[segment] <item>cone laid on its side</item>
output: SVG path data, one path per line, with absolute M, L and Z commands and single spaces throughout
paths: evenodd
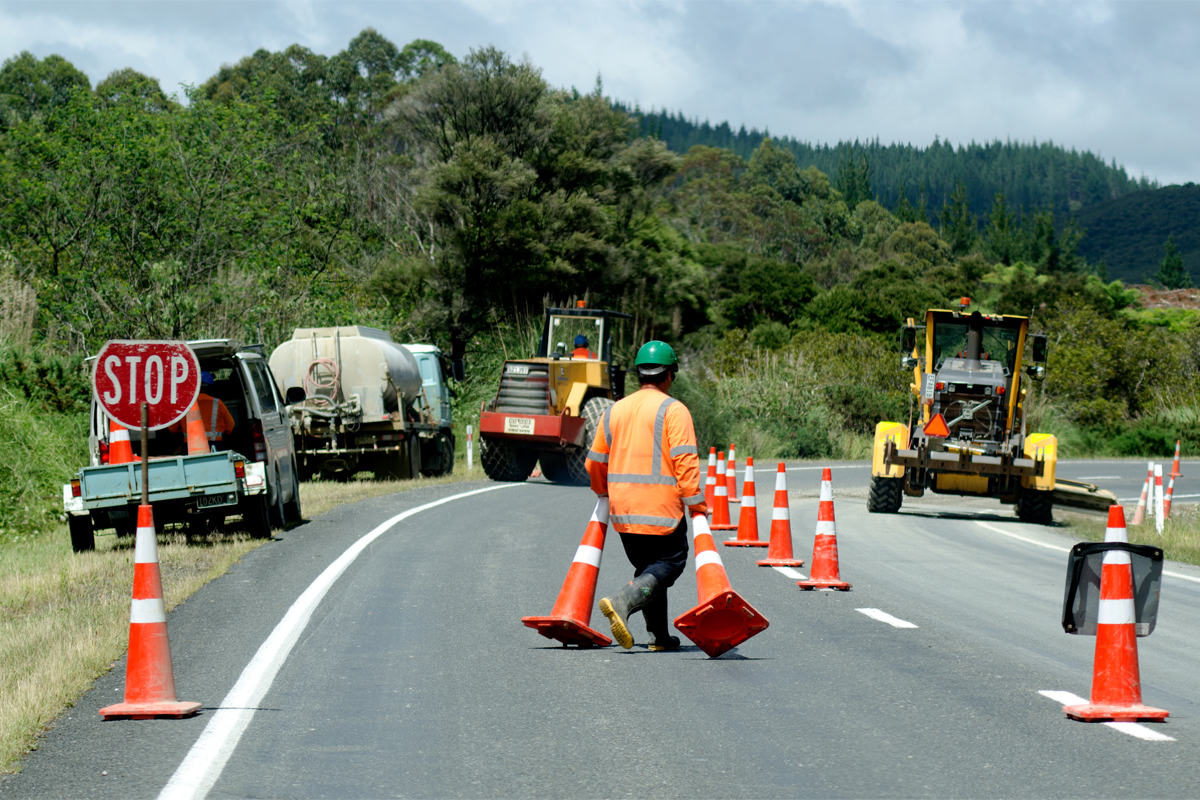
M 720 531 L 735 530 L 736 526 L 731 524 L 727 485 L 725 477 L 725 466 L 724 453 L 719 451 L 718 455 L 716 472 L 717 478 L 714 488 L 714 504 L 712 508 L 712 518 L 711 529 Z
M 205 430 L 200 413 L 198 401 L 188 409 L 186 416 L 186 432 L 188 451 L 188 455 L 196 455 L 206 453 L 210 451 L 208 436 Z
M 1147 477 L 1137 506 L 1131 524 L 1136 525 L 1142 524 L 1147 508 L 1147 497 L 1152 492 L 1153 480 L 1153 464 L 1149 462 Z M 1152 496 L 1150 502 L 1153 503 Z
M 135 458 L 133 453 L 128 429 L 113 420 L 110 420 L 109 447 L 109 464 L 120 464 L 134 462 Z
M 1089 703 L 1062 708 L 1066 716 L 1082 721 L 1161 721 L 1169 715 L 1168 711 L 1143 705 L 1141 694 L 1131 560 L 1128 551 L 1110 550 L 1105 553 L 1102 567 L 1092 686 Z M 1109 516 L 1105 542 L 1128 542 L 1122 506 L 1114 505 L 1109 508 Z
M 705 502 L 710 516 L 713 512 L 716 481 L 716 451 L 714 447 L 710 449 L 708 464 L 708 468 L 704 492 L 705 496 Z
M 698 605 L 674 620 L 676 628 L 708 655 L 715 658 L 766 629 L 770 623 L 763 616 L 732 589 L 705 516 L 698 514 L 692 518 L 698 600 Z
M 584 536 L 576 552 L 555 604 L 548 616 L 534 616 L 522 617 L 521 622 L 546 637 L 560 641 L 565 646 L 575 644 L 581 647 L 606 646 L 613 644 L 610 638 L 590 628 L 590 620 L 609 517 L 609 502 L 607 497 L 601 497 L 585 530 Z
M 730 445 L 728 461 L 726 467 L 726 483 L 729 503 L 734 504 L 740 503 L 740 499 L 737 490 L 736 467 L 735 445 L 731 443 Z
M 787 493 L 785 466 L 781 461 L 777 469 L 768 554 L 766 558 L 756 562 L 758 566 L 771 567 L 777 566 L 786 567 L 798 567 L 804 565 L 804 561 L 795 558 L 793 554 L 792 537 L 790 522 L 790 511 Z
M 139 504 L 135 545 L 135 557 L 124 702 L 100 709 L 99 713 L 105 720 L 117 718 L 149 719 L 160 717 L 182 718 L 197 713 L 200 703 L 177 701 L 157 550 L 157 537 L 151 506 Z
M 806 590 L 826 588 L 847 591 L 852 585 L 841 580 L 836 535 L 834 509 L 830 468 L 824 468 L 822 476 L 818 513 L 810 578 L 796 583 L 800 588 Z
M 758 539 L 758 526 L 754 480 L 753 457 L 748 457 L 743 482 L 743 493 L 738 525 L 738 535 L 736 539 L 727 540 L 722 543 L 727 546 L 768 547 L 769 542 Z

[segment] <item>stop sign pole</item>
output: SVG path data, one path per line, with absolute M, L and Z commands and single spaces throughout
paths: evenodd
M 185 342 L 160 340 L 110 340 L 99 351 L 92 377 L 93 392 L 98 402 L 112 419 L 128 428 L 140 428 L 142 505 L 148 505 L 148 431 L 167 427 L 179 421 L 196 402 L 200 388 L 200 367 L 196 355 Z

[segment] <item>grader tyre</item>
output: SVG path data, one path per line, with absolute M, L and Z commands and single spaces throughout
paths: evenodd
M 489 439 L 480 439 L 480 460 L 486 475 L 494 481 L 509 482 L 523 482 L 529 477 L 537 461 L 537 453 L 513 446 L 504 441 Z
M 1053 523 L 1052 509 L 1053 505 L 1052 492 L 1046 491 L 1027 490 L 1022 492 L 1017 501 L 1016 508 L 1019 519 L 1023 522 L 1031 524 L 1048 525 Z
M 903 478 L 892 478 L 872 476 L 867 505 L 869 513 L 897 513 L 901 507 L 903 497 L 902 488 Z

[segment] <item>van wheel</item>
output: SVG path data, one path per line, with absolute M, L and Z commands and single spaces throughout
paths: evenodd
M 90 514 L 78 516 L 74 515 L 67 516 L 73 551 L 78 552 L 93 551 L 95 547 L 94 528 Z
M 271 538 L 271 527 L 268 496 L 264 493 L 245 497 L 242 501 L 243 526 L 252 538 L 258 539 Z

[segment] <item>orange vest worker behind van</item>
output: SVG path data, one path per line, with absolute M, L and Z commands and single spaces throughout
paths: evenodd
M 223 435 L 234 430 L 235 422 L 233 416 L 221 400 L 206 393 L 206 388 L 211 388 L 214 383 L 214 377 L 211 372 L 203 371 L 201 375 L 201 390 L 197 399 L 200 414 L 210 445 L 217 445 L 222 442 Z M 186 420 L 180 420 L 168 428 L 172 432 L 181 432 Z
M 684 404 L 668 395 L 679 365 L 671 347 L 662 341 L 650 341 L 639 350 L 635 363 L 641 389 L 607 409 L 585 462 L 595 494 L 609 497 L 611 523 L 620 536 L 626 553 L 635 571 L 633 580 L 613 597 L 602 597 L 599 608 L 609 620 L 615 640 L 628 650 L 634 642 L 628 627 L 629 615 L 641 609 L 649 636 L 648 649 L 657 651 L 678 649 L 680 639 L 669 634 L 667 592 L 685 568 L 689 546 L 685 511 L 695 514 L 707 511 L 700 483 L 699 459 L 692 418 Z

